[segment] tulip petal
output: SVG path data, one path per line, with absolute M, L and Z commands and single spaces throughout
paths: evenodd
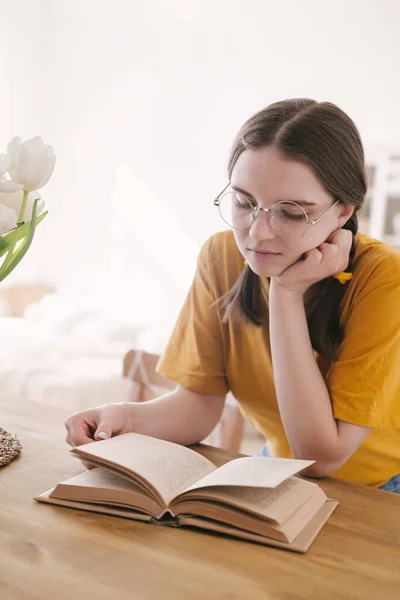
M 7 159 L 8 164 L 7 166 L 7 170 L 10 174 L 10 176 L 14 179 L 13 173 L 15 172 L 16 163 L 19 151 L 20 145 L 23 140 L 19 137 L 14 137 L 7 146 Z
M 12 180 L 5 180 L 0 182 L 0 193 L 13 193 L 23 189 L 23 184 L 19 184 Z
M 55 165 L 56 157 L 51 146 L 47 146 L 47 149 L 51 149 L 51 155 L 49 151 L 48 156 L 48 161 L 47 168 L 43 175 L 40 185 L 33 189 L 37 190 L 43 187 L 49 180 L 54 170 Z
M 16 170 L 14 177 L 16 182 L 23 184 L 25 190 L 34 190 L 41 179 L 40 165 L 42 158 L 32 154 L 28 145 L 26 143 L 21 145 L 17 162 L 15 166 Z
M 4 205 L 9 207 L 15 210 L 18 214 L 22 204 L 23 198 L 23 190 L 18 190 L 20 191 L 9 193 L 4 193 L 0 192 L 0 205 Z M 33 205 L 33 199 L 32 202 Z

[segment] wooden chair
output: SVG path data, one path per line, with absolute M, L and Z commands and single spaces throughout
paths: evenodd
M 160 356 L 132 348 L 125 356 L 123 362 L 123 376 L 127 378 L 133 382 L 132 393 L 129 401 L 136 402 L 147 401 L 170 391 L 177 387 L 175 383 L 156 372 L 156 366 Z M 239 451 L 241 445 L 244 429 L 245 421 L 237 403 L 232 394 L 228 394 L 223 413 L 219 424 L 205 442 L 231 451 Z

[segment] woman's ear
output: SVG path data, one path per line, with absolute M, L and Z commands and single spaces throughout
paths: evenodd
M 353 213 L 355 208 L 353 205 L 342 202 L 339 204 L 340 210 L 338 217 L 339 227 L 342 228 L 345 223 L 349 220 Z

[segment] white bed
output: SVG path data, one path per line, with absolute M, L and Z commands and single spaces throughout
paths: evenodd
M 76 410 L 104 403 L 128 399 L 132 384 L 122 377 L 122 362 L 124 354 L 132 347 L 138 346 L 151 351 L 161 351 L 165 336 L 156 328 L 148 323 L 140 323 L 140 318 L 124 319 L 101 309 L 85 306 L 81 298 L 75 299 L 58 294 L 52 294 L 43 298 L 39 303 L 30 306 L 25 312 L 24 318 L 0 317 L 0 373 L 0 392 L 53 405 L 66 402 Z

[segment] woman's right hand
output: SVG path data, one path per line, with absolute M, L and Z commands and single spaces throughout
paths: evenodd
M 134 403 L 123 402 L 119 403 L 107 404 L 73 414 L 66 420 L 65 425 L 67 431 L 66 442 L 73 447 L 93 442 L 102 440 L 125 433 L 134 431 Z

